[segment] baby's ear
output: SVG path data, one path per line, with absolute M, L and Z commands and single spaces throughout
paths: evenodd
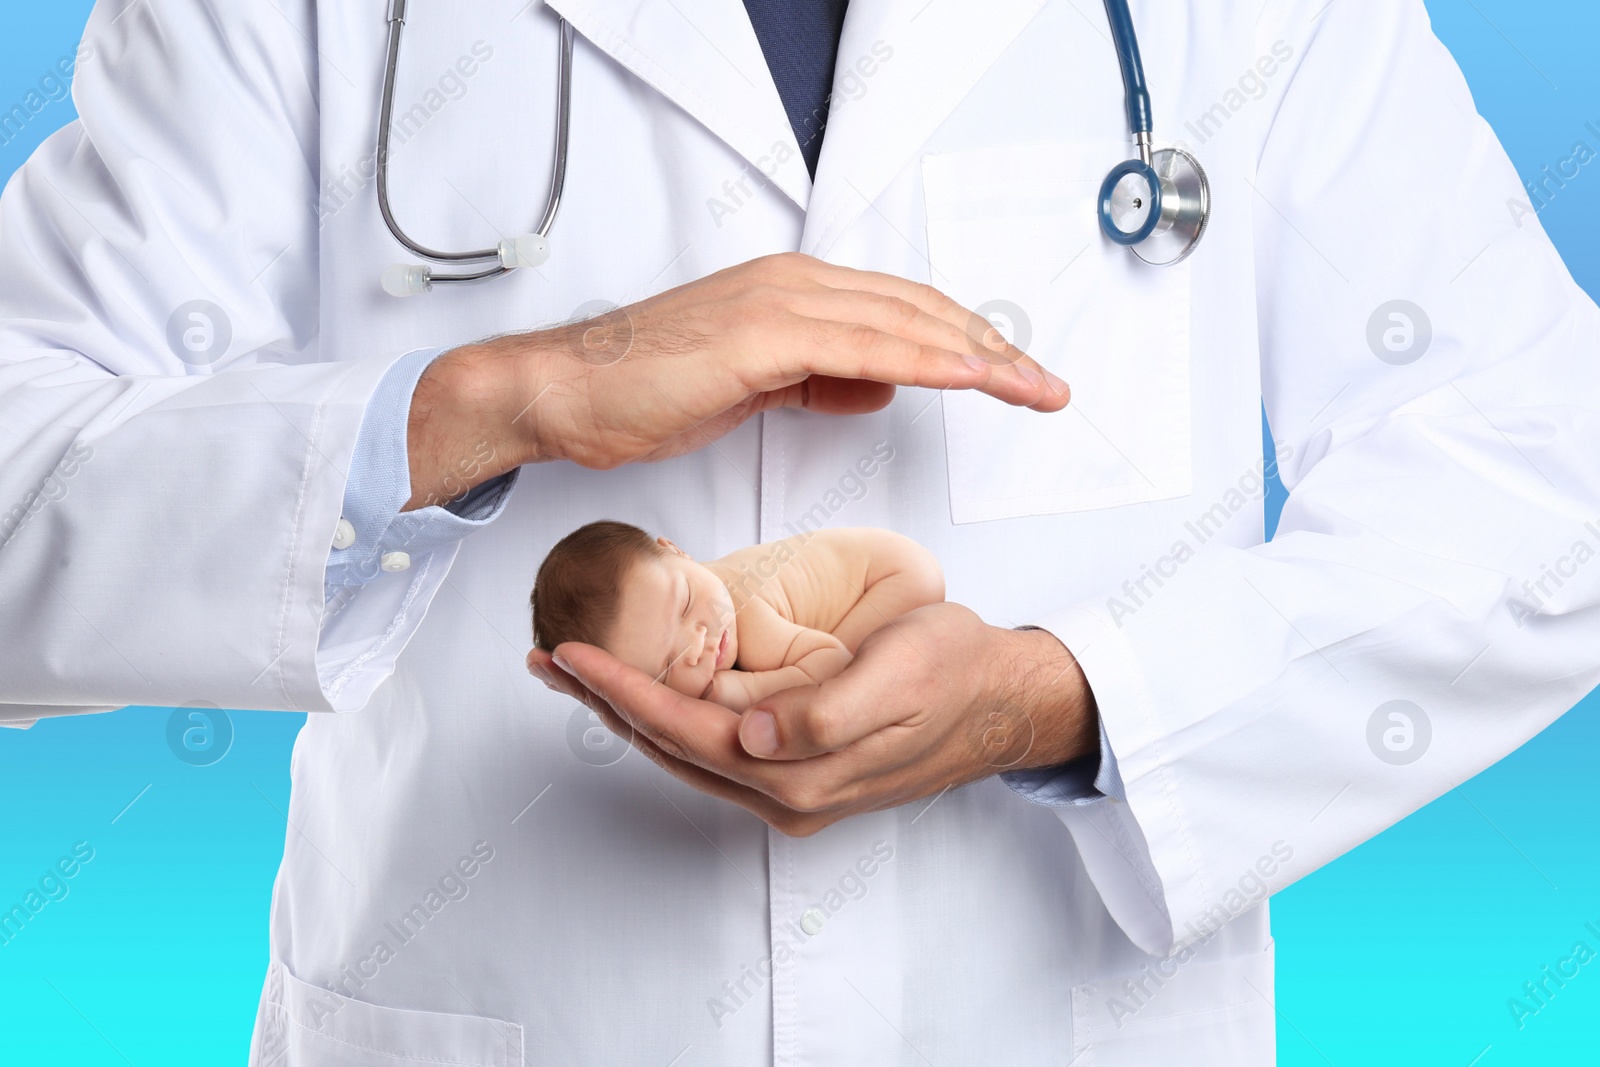
M 661 536 L 656 539 L 657 544 L 681 556 L 688 558 L 688 554 L 668 538 Z

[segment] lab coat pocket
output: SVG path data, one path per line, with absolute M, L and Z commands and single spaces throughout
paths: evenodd
M 1114 164 L 1131 153 L 1123 141 L 1016 144 L 925 156 L 923 172 L 932 283 L 994 324 L 1008 339 L 1070 384 L 1073 398 L 1065 411 L 1048 414 L 1014 408 L 974 391 L 948 391 L 943 400 L 952 521 L 961 523 L 1088 510 L 1182 496 L 1190 493 L 1190 260 L 1168 267 L 1151 267 L 1101 234 L 1097 214 L 1098 186 Z
M 1180 962 L 1179 957 L 1153 962 L 1137 972 L 1113 976 L 1072 989 L 1073 1067 L 1147 1067 L 1151 1064 L 1180 1061 L 1191 1064 L 1248 1067 L 1275 1063 L 1274 943 L 1269 941 L 1263 950 L 1245 956 L 1216 960 Z
M 271 964 L 262 997 L 250 1063 L 255 1067 L 416 1067 L 421 1064 L 457 1067 L 523 1067 L 523 1035 L 521 1025 L 487 1017 L 395 1009 L 352 999 L 297 979 L 280 963 Z

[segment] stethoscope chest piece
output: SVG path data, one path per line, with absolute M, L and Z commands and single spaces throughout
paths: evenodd
M 1210 191 L 1204 170 L 1193 156 L 1181 149 L 1169 148 L 1152 152 L 1149 164 L 1140 159 L 1129 159 L 1115 166 L 1102 184 L 1099 200 L 1099 213 L 1103 231 L 1113 242 L 1126 246 L 1144 262 L 1159 266 L 1175 264 L 1190 254 L 1203 234 L 1210 214 Z

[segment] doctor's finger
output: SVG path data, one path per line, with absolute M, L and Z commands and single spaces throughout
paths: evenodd
M 906 301 L 929 313 L 963 329 L 972 312 L 940 290 L 930 285 L 883 272 L 860 270 L 818 260 L 814 269 L 814 276 L 817 281 L 832 288 L 876 293 Z
M 1009 403 L 1053 410 L 1065 406 L 1071 395 L 1064 381 L 1030 383 L 1010 366 L 995 366 L 976 353 L 920 343 L 864 324 L 797 317 L 792 335 L 805 340 L 777 350 L 784 378 L 813 373 L 842 378 L 868 379 L 891 384 L 936 389 L 976 389 Z
M 906 719 L 908 710 L 878 690 L 866 695 L 854 694 L 843 674 L 818 686 L 797 687 L 779 692 L 758 702 L 744 713 L 738 733 L 743 750 L 769 761 L 801 760 L 841 750 L 869 736 Z
M 972 348 L 964 317 L 937 314 L 904 297 L 870 290 L 846 289 L 818 286 L 796 294 L 789 303 L 790 309 L 810 318 L 868 325 L 884 332 L 952 351 L 963 352 Z M 979 355 L 995 357 L 989 361 L 998 364 L 1000 355 L 986 352 Z
M 1008 360 L 1016 361 L 1025 353 L 1001 337 L 989 319 L 968 308 L 933 286 L 886 273 L 857 270 L 833 264 L 817 262 L 816 280 L 833 289 L 849 293 L 866 294 L 903 302 L 956 329 L 968 340 L 967 348 L 983 345 L 978 354 L 994 359 L 987 350 L 993 348 Z
M 858 772 L 835 755 L 803 765 L 754 758 L 742 749 L 739 738 L 740 717 L 722 706 L 677 694 L 595 647 L 574 643 L 556 649 L 568 672 L 587 686 L 588 704 L 609 728 L 665 770 L 698 789 L 739 804 L 782 832 L 796 837 L 813 833 L 839 818 L 860 801 L 877 796 L 854 780 Z M 903 771 L 911 756 L 877 765 L 874 776 Z
M 710 781 L 703 774 L 728 784 L 719 788 L 743 787 L 753 792 L 737 794 L 752 802 L 738 801 L 765 819 L 774 812 L 818 814 L 837 805 L 840 782 L 850 774 L 845 765 L 829 760 L 806 767 L 756 758 L 744 750 L 739 737 L 740 717 L 723 706 L 678 694 L 590 645 L 574 644 L 558 646 L 556 652 L 605 705 L 609 705 L 637 733 L 633 736 L 611 727 L 642 749 L 642 742 L 652 744 L 681 763 L 677 771 L 696 766 L 695 784 Z M 769 798 L 765 814 L 754 806 L 753 793 Z M 794 823 L 775 824 L 790 833 Z
M 692 761 L 712 771 L 727 774 L 730 758 L 757 764 L 740 750 L 737 739 L 738 717 L 722 706 L 682 695 L 596 647 L 574 642 L 557 646 L 555 662 L 595 701 L 609 706 L 632 729 L 676 757 Z
M 736 804 L 787 835 L 801 837 L 814 833 L 838 819 L 842 813 L 826 812 L 803 812 L 788 807 L 768 793 L 729 779 L 715 772 L 666 752 L 645 738 L 636 735 L 631 742 L 645 757 L 679 780 L 704 793 Z
M 859 324 L 924 346 L 976 356 L 994 368 L 988 391 L 1013 404 L 1058 406 L 1066 404 L 1067 385 L 1008 342 L 988 320 L 963 311 L 954 318 L 935 314 L 902 297 L 868 291 L 825 289 L 807 291 L 796 297 L 790 308 L 804 316 L 846 324 Z
M 645 735 L 623 711 L 619 704 L 623 698 L 618 696 L 608 696 L 593 689 L 583 679 L 566 669 L 549 653 L 536 649 L 529 656 L 530 670 L 553 690 L 570 697 L 593 711 L 612 732 L 637 747 Z M 611 668 L 597 665 L 593 670 L 604 671 Z M 565 655 L 573 655 L 570 647 L 565 650 Z M 618 665 L 616 660 L 611 660 L 611 665 Z
M 555 663 L 550 653 L 540 649 L 535 649 L 529 654 L 528 661 L 529 672 L 545 683 L 547 687 L 588 705 L 592 708 L 597 698 L 582 682 Z

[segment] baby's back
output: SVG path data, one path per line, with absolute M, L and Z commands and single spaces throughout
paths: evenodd
M 753 596 L 768 602 L 781 616 L 798 625 L 834 634 L 869 589 L 884 579 L 909 572 L 938 572 L 937 564 L 927 550 L 911 539 L 883 528 L 861 527 L 820 530 L 742 549 L 705 565 L 727 585 L 737 611 Z

